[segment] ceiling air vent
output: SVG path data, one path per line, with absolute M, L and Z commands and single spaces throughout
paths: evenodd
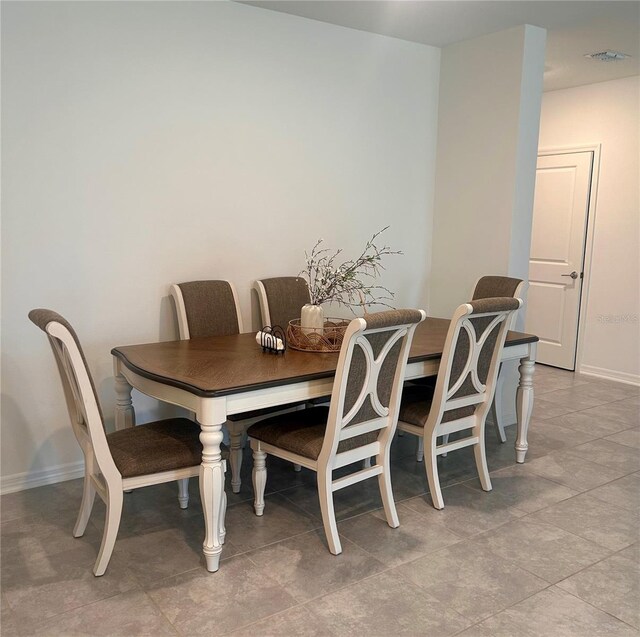
M 626 59 L 632 56 L 617 51 L 605 50 L 605 51 L 588 54 L 586 53 L 584 57 L 591 59 L 605 62 L 618 61 Z

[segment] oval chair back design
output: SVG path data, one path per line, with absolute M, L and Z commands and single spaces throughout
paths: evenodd
M 267 453 L 297 463 L 317 473 L 318 492 L 323 524 L 330 552 L 336 555 L 342 552 L 333 503 L 333 492 L 370 478 L 377 477 L 388 526 L 395 528 L 400 525 L 393 497 L 390 473 L 390 443 L 397 425 L 403 381 L 413 335 L 418 324 L 426 318 L 426 311 L 409 309 L 385 311 L 352 320 L 347 328 L 338 359 L 329 408 L 317 407 L 291 414 L 283 414 L 257 423 L 248 430 L 254 457 L 253 479 L 255 496 L 254 507 L 257 515 L 263 515 L 267 471 L 265 462 Z M 364 460 L 368 461 L 363 468 L 334 479 L 333 470 Z M 370 460 L 374 455 L 376 463 L 371 467 Z
M 243 332 L 242 320 L 236 290 L 231 281 L 221 280 L 209 280 L 205 281 L 193 281 L 170 285 L 170 293 L 174 301 L 178 320 L 179 336 L 181 340 L 188 340 L 193 338 L 239 334 Z
M 417 325 L 426 318 L 426 311 L 409 309 L 380 312 L 352 320 L 347 329 L 341 349 L 332 393 L 325 437 L 318 464 L 333 456 L 337 458 L 331 463 L 334 468 L 375 456 L 383 449 L 387 455 L 398 417 L 403 379 L 413 334 Z M 341 443 L 347 451 L 340 453 L 338 448 Z
M 522 299 L 509 297 L 477 299 L 461 306 L 456 311 L 452 319 L 445 343 L 435 388 L 433 405 L 438 407 L 430 412 L 429 421 L 447 421 L 447 412 L 459 414 L 458 410 L 464 410 L 470 415 L 474 414 L 483 419 L 488 411 L 492 402 L 500 361 L 500 356 L 513 315 L 522 305 Z
M 492 488 L 486 460 L 484 430 L 487 416 L 493 402 L 502 351 L 513 314 L 522 306 L 521 298 L 499 297 L 474 300 L 458 307 L 450 323 L 432 397 L 427 386 L 414 387 L 405 393 L 399 418 L 399 428 L 417 436 L 424 446 L 425 467 L 431 498 L 435 508 L 443 509 L 444 502 L 438 476 L 437 456 L 472 445 L 482 489 L 489 492 Z M 449 443 L 449 434 L 467 432 Z

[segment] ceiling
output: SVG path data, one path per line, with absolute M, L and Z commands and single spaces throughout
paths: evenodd
M 439 47 L 524 24 L 539 26 L 548 29 L 544 88 L 548 91 L 640 74 L 640 2 L 633 1 L 529 0 L 255 0 L 242 3 L 343 26 Z M 584 58 L 584 54 L 610 49 L 629 54 L 631 58 L 617 62 L 600 62 Z

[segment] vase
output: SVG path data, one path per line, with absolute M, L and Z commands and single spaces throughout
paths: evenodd
M 307 304 L 301 308 L 301 320 L 300 324 L 302 329 L 302 332 L 306 334 L 311 333 L 318 330 L 321 335 L 324 324 L 324 312 L 321 305 Z

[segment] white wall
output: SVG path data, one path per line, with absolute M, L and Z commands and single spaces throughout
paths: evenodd
M 429 302 L 430 313 L 440 316 L 450 316 L 458 305 L 469 299 L 476 279 L 485 274 L 509 275 L 527 280 L 532 217 L 538 130 L 544 66 L 545 30 L 527 25 L 447 46 L 442 50 L 439 110 L 433 255 Z M 503 414 L 505 424 L 515 423 L 516 418 L 514 397 L 517 383 L 517 364 L 510 363 L 503 366 L 504 387 Z M 518 327 L 523 329 L 526 306 L 520 312 Z
M 546 93 L 543 99 L 540 132 L 540 149 L 601 144 L 601 155 L 593 233 L 593 245 L 586 316 L 583 320 L 583 347 L 579 370 L 640 384 L 640 338 L 638 324 L 640 309 L 640 181 L 639 110 L 640 78 L 637 76 Z
M 424 306 L 429 273 L 439 65 L 439 49 L 232 3 L 4 3 L 2 19 L 3 86 L 2 95 L 3 176 L 2 289 L 2 475 L 4 488 L 16 488 L 50 478 L 52 466 L 64 477 L 80 458 L 69 426 L 53 359 L 44 335 L 26 319 L 31 307 L 51 307 L 66 316 L 75 326 L 83 342 L 110 425 L 114 406 L 110 349 L 116 345 L 173 338 L 175 333 L 167 289 L 170 282 L 207 278 L 229 278 L 237 284 L 246 325 L 252 325 L 250 287 L 253 278 L 298 273 L 303 265 L 303 252 L 319 237 L 352 255 L 373 232 L 391 223 L 386 240 L 406 255 L 389 260 L 385 282 L 397 291 L 397 305 Z M 135 396 L 142 418 L 157 414 L 154 402 Z
M 434 240 L 429 306 L 434 315 L 450 316 L 457 306 L 468 299 L 476 279 L 485 274 L 503 274 L 527 278 L 538 128 L 544 63 L 545 30 L 527 25 L 447 46 L 442 50 L 434 221 Z

